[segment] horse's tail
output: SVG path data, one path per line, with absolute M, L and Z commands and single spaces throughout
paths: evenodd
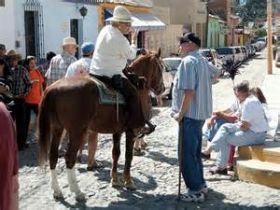
M 54 102 L 54 101 L 51 96 L 52 96 L 51 92 L 47 90 L 46 90 L 43 97 L 41 102 L 40 107 L 38 118 L 38 122 L 39 126 L 38 125 L 39 131 L 39 165 L 43 166 L 47 161 L 48 157 L 49 149 L 50 145 L 51 121 L 51 115 L 53 114 L 52 109 L 52 102 Z

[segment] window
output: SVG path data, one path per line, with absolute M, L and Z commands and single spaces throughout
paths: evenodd
M 5 0 L 0 0 L 0 7 L 3 6 L 4 8 L 5 4 Z

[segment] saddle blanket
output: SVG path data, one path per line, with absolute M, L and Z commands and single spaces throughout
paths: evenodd
M 115 90 L 109 88 L 101 81 L 95 78 L 93 79 L 97 85 L 99 93 L 99 103 L 102 104 L 106 104 L 110 105 L 115 104 L 126 104 L 124 96 L 119 92 Z

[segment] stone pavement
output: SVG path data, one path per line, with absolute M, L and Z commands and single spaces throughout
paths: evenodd
M 26 151 L 20 152 L 20 170 L 19 174 L 20 188 L 19 199 L 20 197 L 20 209 L 34 210 L 73 209 L 98 209 L 121 210 L 160 210 L 213 209 L 279 209 L 280 203 L 280 195 L 279 190 L 256 184 L 249 183 L 237 180 L 233 182 L 230 176 L 213 176 L 209 174 L 208 170 L 214 164 L 214 160 L 204 161 L 204 174 L 210 190 L 205 203 L 187 203 L 177 201 L 178 177 L 177 142 L 177 124 L 174 120 L 170 118 L 169 103 L 164 107 L 156 107 L 154 110 L 154 118 L 151 120 L 157 125 L 157 130 L 146 138 L 148 146 L 143 157 L 134 157 L 131 170 L 133 178 L 137 187 L 137 191 L 128 191 L 122 188 L 118 189 L 112 188 L 110 184 L 111 156 L 111 150 L 112 144 L 111 135 L 100 135 L 98 144 L 97 159 L 102 162 L 103 167 L 93 172 L 86 172 L 86 164 L 76 164 L 76 172 L 78 181 L 82 191 L 86 193 L 88 199 L 85 204 L 77 203 L 73 194 L 69 189 L 65 169 L 65 163 L 64 158 L 59 158 L 57 169 L 59 182 L 61 186 L 65 199 L 61 201 L 55 201 L 52 196 L 52 192 L 49 181 L 50 177 L 50 172 L 46 173 L 39 168 L 37 164 L 37 144 L 32 144 Z M 263 84 L 262 87 L 269 103 L 273 109 L 280 112 L 280 98 L 278 94 L 280 91 L 280 69 L 275 69 L 273 75 L 265 75 L 265 56 L 250 61 L 241 68 L 245 71 L 240 75 L 240 79 L 250 79 L 250 81 L 259 81 L 257 85 Z M 214 87 L 216 95 L 215 103 L 223 105 L 228 105 L 232 100 L 232 82 L 228 79 L 224 78 Z M 121 142 L 121 150 L 122 152 L 119 163 L 120 168 L 119 172 L 123 172 L 124 162 L 124 138 Z M 185 187 L 182 181 L 182 192 L 185 192 Z

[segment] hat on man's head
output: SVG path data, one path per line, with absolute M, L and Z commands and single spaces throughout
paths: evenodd
M 6 50 L 6 46 L 4 44 L 0 44 L 0 50 Z
M 10 58 L 14 58 L 21 59 L 21 55 L 14 50 L 12 49 L 13 50 L 9 50 L 7 53 L 7 57 Z
M 71 45 L 75 45 L 77 48 L 78 46 L 76 42 L 76 39 L 72 37 L 66 37 L 63 39 L 63 43 L 62 46 Z
M 84 55 L 89 55 L 94 52 L 95 47 L 93 43 L 91 42 L 84 42 L 81 47 L 82 53 Z
M 200 38 L 193 33 L 186 33 L 181 37 L 179 37 L 179 43 L 181 44 L 187 42 L 191 42 L 195 43 L 199 48 L 201 46 L 201 42 Z
M 126 22 L 131 23 L 132 21 L 131 14 L 126 7 L 122 6 L 117 6 L 114 8 L 113 15 L 113 16 L 105 20 L 108 20 L 106 21 L 117 22 Z

